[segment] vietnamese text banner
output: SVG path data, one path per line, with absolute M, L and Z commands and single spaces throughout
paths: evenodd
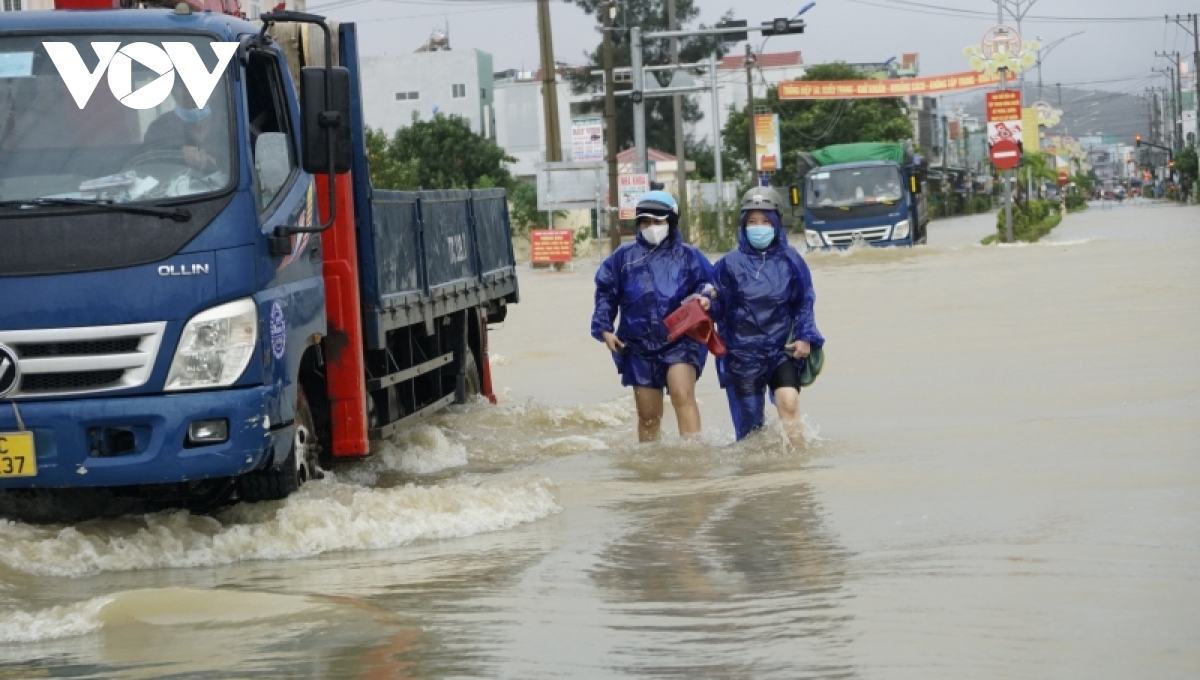
M 566 229 L 534 229 L 530 231 L 531 241 L 531 263 L 536 264 L 545 264 L 567 262 L 572 261 L 573 231 Z
M 897 97 L 915 95 L 927 95 L 994 85 L 1000 81 L 975 72 L 964 72 L 942 76 L 880 80 L 836 81 L 784 81 L 777 87 L 780 100 L 871 98 Z

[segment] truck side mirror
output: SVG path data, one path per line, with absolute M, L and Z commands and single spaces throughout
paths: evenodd
M 302 168 L 310 174 L 342 174 L 350 170 L 352 162 L 352 149 L 350 125 L 350 75 L 348 69 L 341 67 L 303 67 L 301 71 Z M 326 107 L 326 85 L 330 88 L 331 107 Z M 328 134 L 333 138 L 333 157 L 329 154 Z M 330 73 L 330 82 L 326 82 L 326 72 Z

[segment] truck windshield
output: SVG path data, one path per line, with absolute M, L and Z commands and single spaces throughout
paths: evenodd
M 150 35 L 0 35 L 0 201 L 11 206 L 38 199 L 73 199 L 117 203 L 164 200 L 219 191 L 231 184 L 232 172 L 230 84 L 210 37 L 177 35 L 159 37 Z M 44 200 L 29 207 L 53 204 Z
M 808 176 L 806 203 L 809 207 L 843 207 L 898 202 L 903 196 L 903 179 L 898 169 L 893 166 L 866 167 L 820 170 L 813 172 Z

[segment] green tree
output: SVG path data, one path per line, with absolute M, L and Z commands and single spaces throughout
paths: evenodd
M 514 234 L 525 235 L 532 229 L 549 228 L 549 217 L 546 211 L 539 210 L 537 206 L 537 190 L 535 185 L 528 182 L 519 181 L 512 183 L 508 193 L 510 208 L 510 219 L 512 223 Z M 567 215 L 566 211 L 554 211 L 554 217 L 562 217 Z
M 797 152 L 814 150 L 828 145 L 863 142 L 895 142 L 913 138 L 911 123 L 899 98 L 820 100 L 779 100 L 777 87 L 768 90 L 766 99 L 756 99 L 755 105 L 764 107 L 780 116 L 780 134 L 782 149 L 782 169 L 775 174 L 776 183 L 783 185 L 794 181 Z M 722 134 L 724 154 L 738 163 L 743 170 L 749 167 L 749 121 L 743 109 L 731 112 Z M 844 63 L 821 64 L 810 68 L 802 79 L 808 81 L 860 80 L 863 76 L 854 68 Z
M 1198 176 L 1198 166 L 1197 151 L 1195 146 L 1190 146 L 1183 149 L 1180 153 L 1175 156 L 1175 166 L 1180 175 L 1180 183 L 1185 199 L 1188 194 L 1191 187 L 1197 180 Z
M 467 120 L 457 116 L 436 115 L 430 121 L 423 121 L 414 113 L 412 125 L 397 130 L 389 140 L 383 130 L 368 130 L 365 136 L 373 186 L 382 189 L 462 189 L 507 186 L 513 181 L 505 165 L 516 161 L 493 142 L 474 133 Z
M 614 31 L 614 67 L 629 67 L 631 63 L 630 35 L 626 27 L 637 26 L 645 33 L 667 30 L 666 0 L 622 0 Z M 673 97 L 656 97 L 644 99 L 647 146 L 673 154 L 675 149 Z M 590 71 L 603 69 L 603 39 L 593 51 L 585 54 L 589 66 L 565 74 L 574 92 L 603 92 L 603 75 L 592 75 Z M 728 48 L 717 37 L 707 36 L 679 39 L 679 57 L 681 63 L 693 63 L 706 60 L 710 54 L 724 55 Z M 618 96 L 617 100 L 617 144 L 622 149 L 633 146 L 633 104 L 629 96 Z M 643 40 L 643 63 L 647 66 L 669 64 L 670 60 L 669 40 Z M 684 27 L 700 14 L 694 0 L 676 0 L 676 21 Z M 681 98 L 685 125 L 699 121 L 703 115 L 699 101 L 685 96 Z M 608 0 L 564 0 L 579 7 L 600 21 L 600 11 Z M 603 113 L 604 103 L 600 100 L 591 105 L 591 112 Z M 666 86 L 671 74 L 663 72 L 656 77 L 661 85 Z M 631 89 L 627 86 L 618 86 L 618 91 Z
M 1043 153 L 1030 152 L 1023 155 L 1021 166 L 1018 170 L 1018 179 L 1025 187 L 1032 176 L 1036 193 L 1041 185 L 1040 180 L 1056 181 L 1057 177 L 1056 171 L 1050 164 L 1050 159 L 1048 155 Z M 1031 197 L 1026 196 L 1026 202 Z

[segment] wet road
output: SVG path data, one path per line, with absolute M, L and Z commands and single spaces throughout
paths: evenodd
M 0 677 L 190 678 L 613 677 L 897 678 L 1200 677 L 1200 314 L 1200 210 L 1134 202 L 1074 215 L 1039 245 L 977 247 L 993 225 L 991 215 L 932 224 L 928 248 L 810 255 L 829 362 L 818 383 L 801 396 L 810 440 L 796 451 L 774 429 L 737 444 L 711 369 L 700 381 L 704 441 L 635 445 L 633 407 L 603 349 L 586 335 L 595 262 L 561 272 L 524 272 L 522 302 L 491 341 L 501 405 L 461 407 L 384 445 L 371 462 L 342 468 L 283 503 L 235 507 L 209 518 L 178 512 L 53 527 L 0 520 Z

